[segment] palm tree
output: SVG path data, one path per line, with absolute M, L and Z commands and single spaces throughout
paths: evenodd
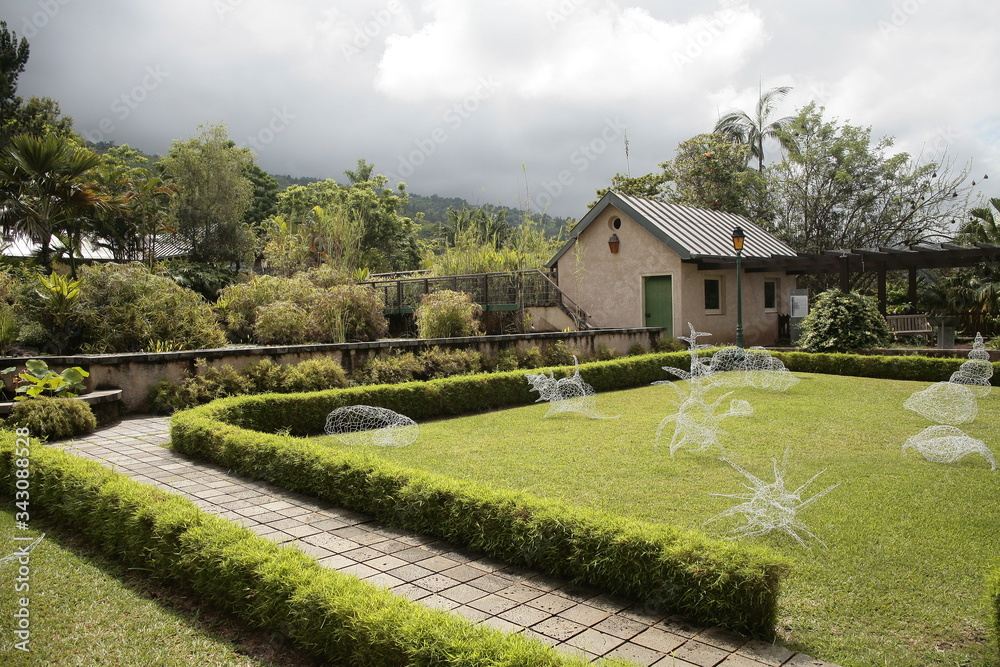
M 86 179 L 90 171 L 100 164 L 101 158 L 91 151 L 81 148 L 66 138 L 55 135 L 40 136 L 20 135 L 12 139 L 0 158 L 0 224 L 5 235 L 14 234 L 24 236 L 39 244 L 41 264 L 48 268 L 51 257 L 51 243 L 54 233 L 65 231 L 75 231 L 82 211 L 102 205 L 104 198 L 94 190 Z
M 775 120 L 771 120 L 776 104 L 791 90 L 791 86 L 780 86 L 760 93 L 753 117 L 741 110 L 732 110 L 721 116 L 715 126 L 714 131 L 727 137 L 734 143 L 747 145 L 750 152 L 749 157 L 758 159 L 758 172 L 763 170 L 764 158 L 763 143 L 765 139 L 773 138 L 778 140 L 784 149 L 789 147 L 789 141 L 784 132 L 795 118 L 788 116 Z

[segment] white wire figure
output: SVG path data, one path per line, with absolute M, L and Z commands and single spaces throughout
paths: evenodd
M 978 402 L 975 395 L 968 385 L 950 382 L 939 382 L 931 385 L 926 389 L 915 392 L 903 402 L 904 407 L 917 413 L 929 420 L 942 424 L 956 425 L 972 422 L 978 414 Z
M 325 432 L 329 435 L 336 437 L 347 445 L 372 445 L 386 447 L 404 447 L 415 441 L 419 435 L 419 426 L 410 418 L 386 408 L 363 405 L 340 407 L 329 414 L 326 421 Z
M 710 349 L 713 346 L 697 343 L 698 337 L 711 336 L 711 333 L 697 332 L 689 321 L 690 336 L 679 336 L 678 339 L 688 342 L 691 361 L 689 371 L 674 367 L 661 367 L 666 371 L 682 379 L 687 380 L 707 376 L 714 372 L 710 365 L 709 360 L 704 359 L 699 356 L 699 350 Z M 670 381 L 659 381 L 652 384 L 664 384 Z
M 800 532 L 826 546 L 821 539 L 814 535 L 798 517 L 801 511 L 837 487 L 839 483 L 830 486 L 807 499 L 802 499 L 803 492 L 823 471 L 815 475 L 806 482 L 791 492 L 785 490 L 784 474 L 789 454 L 787 448 L 780 469 L 776 459 L 772 459 L 774 482 L 765 482 L 728 459 L 723 460 L 746 477 L 750 484 L 741 484 L 750 492 L 737 494 L 709 494 L 714 496 L 738 499 L 743 502 L 710 518 L 703 525 L 725 518 L 740 514 L 746 519 L 743 525 L 730 531 L 727 539 L 751 537 L 781 530 L 793 537 L 799 544 L 809 548 Z
M 596 401 L 595 392 L 591 386 L 584 381 L 580 375 L 577 357 L 574 354 L 574 374 L 568 377 L 556 379 L 551 370 L 547 373 L 533 374 L 525 374 L 526 379 L 531 385 L 530 391 L 536 391 L 540 394 L 536 402 L 548 401 L 550 405 L 544 418 L 563 412 L 577 412 L 592 418 L 615 418 L 619 416 L 609 417 L 602 414 L 596 409 Z
M 759 346 L 744 349 L 732 346 L 726 346 L 714 353 L 709 363 L 712 373 L 728 373 L 725 377 L 717 380 L 729 386 L 747 386 L 774 391 L 785 391 L 800 381 L 788 370 L 781 361 Z
M 989 353 L 986 348 L 981 334 L 977 332 L 972 349 L 968 354 L 969 360 L 963 363 L 959 369 L 951 375 L 949 381 L 953 383 L 967 385 L 977 398 L 985 398 L 992 389 L 990 380 L 993 374 L 993 367 L 989 360 Z
M 983 456 L 990 465 L 992 470 L 997 470 L 995 458 L 992 451 L 986 446 L 984 442 L 973 438 L 955 427 L 947 425 L 935 425 L 908 439 L 902 448 L 904 452 L 909 449 L 914 449 L 924 456 L 926 460 L 939 463 L 951 463 L 959 460 L 970 453 L 977 453 Z
M 715 446 L 725 457 L 726 451 L 719 438 L 725 434 L 720 425 L 727 418 L 753 415 L 753 408 L 747 401 L 740 399 L 731 399 L 728 410 L 719 413 L 719 406 L 734 392 L 727 392 L 711 403 L 707 401 L 706 394 L 714 385 L 702 378 L 688 382 L 689 393 L 685 395 L 684 391 L 674 383 L 669 383 L 677 392 L 681 401 L 677 412 L 664 418 L 660 423 L 656 432 L 655 446 L 659 447 L 660 442 L 669 424 L 675 423 L 669 449 L 672 458 L 678 449 L 690 444 L 696 446 L 689 451 L 700 452 Z

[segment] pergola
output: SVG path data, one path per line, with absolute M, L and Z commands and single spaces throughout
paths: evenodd
M 882 313 L 886 313 L 886 275 L 888 271 L 904 270 L 908 272 L 908 288 L 910 303 L 917 303 L 917 269 L 936 269 L 996 264 L 1000 263 L 1000 245 L 983 243 L 967 246 L 948 243 L 934 244 L 916 244 L 899 248 L 831 250 L 816 254 L 799 254 L 795 256 L 774 256 L 766 258 L 744 258 L 741 262 L 746 272 L 783 271 L 790 275 L 809 275 L 840 274 L 840 290 L 850 291 L 851 274 L 877 273 L 879 307 Z M 699 270 L 715 270 L 736 269 L 736 257 L 710 256 L 698 256 L 685 261 L 697 264 Z

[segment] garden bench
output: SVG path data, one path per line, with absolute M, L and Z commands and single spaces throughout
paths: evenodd
M 922 313 L 918 314 L 892 315 L 884 316 L 895 337 L 912 336 L 920 335 L 927 337 L 929 342 L 933 337 L 934 331 L 929 322 L 927 313 Z

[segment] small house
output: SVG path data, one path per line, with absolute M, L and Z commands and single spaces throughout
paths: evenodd
M 732 343 L 736 341 L 738 287 L 742 293 L 742 318 L 745 346 L 775 344 L 779 338 L 779 318 L 788 314 L 794 278 L 781 269 L 770 271 L 761 259 L 796 257 L 796 251 L 742 216 L 610 192 L 601 199 L 574 228 L 567 242 L 545 266 L 555 270 L 560 289 L 588 314 L 591 327 L 663 327 L 667 336 L 688 335 L 688 322 L 699 331 L 713 334 L 706 342 L 714 344 Z M 745 234 L 741 259 L 755 259 L 753 271 L 742 271 L 742 280 L 738 282 L 733 234 L 737 227 Z

